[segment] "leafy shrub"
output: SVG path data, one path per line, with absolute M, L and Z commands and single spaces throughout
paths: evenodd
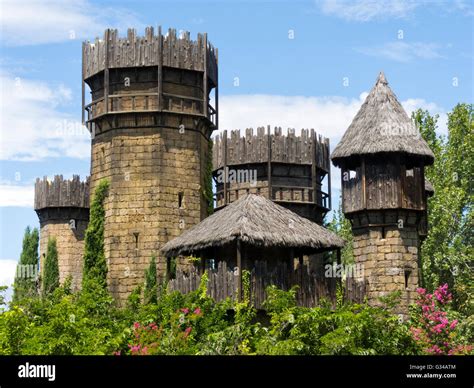
M 456 331 L 458 323 L 458 319 L 450 319 L 449 305 L 452 301 L 452 296 L 448 289 L 448 284 L 441 285 L 431 294 L 426 292 L 426 289 L 418 288 L 418 299 L 413 314 L 413 325 L 410 329 L 414 339 L 419 343 L 425 353 L 430 354 L 442 354 L 446 355 L 461 354 L 470 354 L 474 347 L 460 343 L 461 338 Z

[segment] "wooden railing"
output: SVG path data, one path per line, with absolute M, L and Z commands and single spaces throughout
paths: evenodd
M 272 194 L 270 199 L 281 204 L 289 203 L 308 204 L 314 204 L 325 209 L 329 209 L 329 194 L 319 189 L 316 190 L 316 199 L 314 196 L 314 189 L 311 187 L 291 186 L 277 185 L 272 185 Z M 220 208 L 226 204 L 232 202 L 231 197 L 232 193 L 237 199 L 240 192 L 246 189 L 241 187 L 239 188 L 226 188 L 227 200 L 224 200 L 224 190 L 217 190 L 214 196 L 216 203 L 216 208 Z M 249 187 L 248 191 L 252 193 L 257 193 L 264 190 L 268 190 L 268 186 L 260 186 L 256 187 Z
M 340 279 L 333 277 L 325 277 L 323 272 L 318 274 L 309 272 L 306 264 L 291 271 L 285 263 L 273 264 L 269 266 L 266 261 L 255 261 L 250 275 L 249 289 L 242 292 L 247 293 L 252 304 L 257 308 L 262 308 L 267 297 L 266 290 L 268 286 L 273 285 L 282 290 L 288 290 L 297 285 L 296 299 L 298 306 L 311 307 L 317 306 L 324 298 L 335 306 L 336 298 L 336 287 Z M 238 290 L 238 271 L 228 267 L 226 261 L 220 261 L 216 269 L 207 269 L 208 280 L 207 287 L 208 296 L 219 302 L 226 299 L 237 300 Z M 202 275 L 196 271 L 186 273 L 178 271 L 175 278 L 168 282 L 168 291 L 179 291 L 185 294 L 197 290 L 201 282 Z M 349 276 L 344 282 L 344 301 L 363 304 L 368 284 L 364 281 L 358 281 Z
M 169 93 L 162 93 L 161 99 L 159 97 L 159 93 L 155 92 L 135 92 L 132 94 L 116 94 L 108 95 L 108 102 L 106 107 L 105 97 L 101 97 L 84 106 L 87 112 L 87 121 L 95 119 L 108 114 L 139 113 L 161 111 L 166 112 L 185 113 L 207 117 L 215 126 L 216 122 L 216 110 L 209 104 L 205 113 L 203 107 L 204 101 L 200 98 Z M 160 99 L 162 108 L 160 109 Z

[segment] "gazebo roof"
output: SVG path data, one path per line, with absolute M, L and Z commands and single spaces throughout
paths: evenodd
M 205 219 L 182 234 L 167 243 L 162 247 L 161 251 L 166 257 L 188 254 L 207 249 L 220 247 L 239 240 L 243 243 L 251 246 L 262 247 L 292 248 L 307 252 L 316 252 L 344 247 L 344 241 L 334 233 L 311 221 L 302 217 L 262 196 L 251 194 L 246 195 Z
M 343 159 L 361 155 L 370 155 L 382 153 L 400 153 L 423 158 L 427 164 L 433 164 L 434 155 L 428 145 L 421 136 L 413 121 L 410 119 L 388 84 L 382 71 L 378 77 L 376 83 L 332 154 L 331 159 L 336 166 L 340 166 Z

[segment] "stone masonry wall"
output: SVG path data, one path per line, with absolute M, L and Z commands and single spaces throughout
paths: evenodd
M 158 276 L 163 276 L 166 269 L 166 260 L 159 255 L 159 250 L 166 242 L 179 235 L 185 230 L 198 223 L 206 216 L 206 204 L 202 193 L 208 144 L 204 136 L 195 130 L 187 130 L 181 133 L 176 129 L 164 127 L 151 127 L 147 128 L 117 128 L 95 136 L 92 142 L 91 173 L 91 198 L 98 182 L 105 177 L 110 181 L 110 192 L 105 204 L 106 213 L 104 242 L 108 269 L 109 289 L 119 304 L 123 303 L 133 289 L 144 281 L 144 271 L 149 265 L 152 255 L 156 255 Z
M 382 237 L 382 227 L 370 227 L 370 229 L 357 229 L 353 231 L 354 235 L 353 245 L 355 262 L 363 265 L 363 275 L 368 281 L 368 289 L 367 296 L 370 305 L 380 305 L 378 298 L 394 291 L 402 291 L 401 305 L 396 312 L 406 314 L 408 305 L 414 302 L 418 285 L 418 251 L 419 239 L 416 227 L 412 226 L 406 226 L 400 229 L 396 226 L 385 227 L 385 238 Z
M 46 254 L 49 237 L 55 237 L 57 241 L 58 259 L 58 263 L 60 279 L 61 284 L 68 276 L 72 276 L 72 289 L 75 291 L 81 288 L 83 265 L 84 237 L 88 222 L 85 220 L 76 220 L 76 230 L 72 230 L 69 225 L 69 219 L 64 220 L 50 220 L 41 222 L 40 229 L 40 267 L 42 272 L 44 265 L 44 261 Z

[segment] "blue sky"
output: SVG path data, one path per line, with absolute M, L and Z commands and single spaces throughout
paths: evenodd
M 23 232 L 26 225 L 37 226 L 38 220 L 32 208 L 34 179 L 38 176 L 60 174 L 70 178 L 73 172 L 85 177 L 89 172 L 89 136 L 80 124 L 81 41 L 102 35 L 105 28 L 116 27 L 122 36 L 130 26 L 142 34 L 146 25 L 190 31 L 194 38 L 198 32 L 208 32 L 209 39 L 219 50 L 220 102 L 220 129 L 233 129 L 269 125 L 296 128 L 313 128 L 331 140 L 332 148 L 337 143 L 374 83 L 379 71 L 384 71 L 391 86 L 408 112 L 420 107 L 440 116 L 440 132 L 446 132 L 446 115 L 457 102 L 473 102 L 473 7 L 471 1 L 368 1 L 133 1 L 1 1 L 0 72 L 0 134 L 0 283 L 9 282 L 20 251 Z M 338 171 L 334 170 L 333 202 L 336 207 L 339 194 Z

